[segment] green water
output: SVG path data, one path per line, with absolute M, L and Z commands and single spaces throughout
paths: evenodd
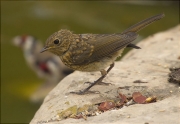
M 69 2 L 59 1 L 61 2 L 55 1 L 51 2 L 45 1 L 1 1 L 1 123 L 29 123 L 33 117 L 38 108 L 39 108 L 40 104 L 34 104 L 29 101 L 29 96 L 43 80 L 38 79 L 35 73 L 28 68 L 25 61 L 21 50 L 12 45 L 11 40 L 15 35 L 29 34 L 33 35 L 44 42 L 49 35 L 62 28 L 66 28 L 71 30 L 77 33 L 110 33 L 121 32 L 129 26 L 137 22 L 150 16 L 164 12 L 167 15 L 162 20 L 153 24 L 140 32 L 140 36 L 145 37 L 154 33 L 168 29 L 173 27 L 179 24 L 179 8 L 178 3 L 173 4 L 160 2 L 159 4 L 154 5 L 124 4 L 116 1 L 114 2 L 100 2 L 92 1 L 77 2 L 67 1 Z

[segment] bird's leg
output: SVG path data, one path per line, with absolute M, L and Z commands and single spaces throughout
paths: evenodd
M 69 92 L 72 93 L 82 95 L 89 92 L 95 93 L 93 91 L 89 91 L 90 88 L 99 83 L 102 83 L 102 81 L 106 76 L 110 70 L 114 67 L 114 63 L 112 63 L 106 72 L 105 70 L 103 71 L 101 71 L 102 76 L 97 80 L 92 83 L 91 84 L 91 85 L 86 88 L 85 89 L 78 92 Z
M 109 68 L 108 67 L 107 74 L 108 74 L 110 70 L 114 67 L 114 63 L 112 63 Z
M 101 70 L 101 74 L 102 76 L 105 75 L 106 76 L 110 70 L 114 67 L 114 63 L 112 63 L 108 69 L 107 71 L 103 70 Z M 108 83 L 102 82 L 102 79 L 100 83 L 100 81 L 96 84 L 101 85 L 108 85 L 112 83 Z
M 96 84 L 99 85 L 109 85 L 109 83 L 105 83 L 101 81 L 104 79 L 99 80 Z M 101 71 L 100 69 L 101 74 L 101 78 L 103 76 L 105 76 L 107 75 L 107 71 L 103 69 Z M 84 82 L 89 84 L 90 84 L 90 85 L 94 83 L 95 82 Z M 100 78 L 99 77 L 99 79 L 100 79 Z

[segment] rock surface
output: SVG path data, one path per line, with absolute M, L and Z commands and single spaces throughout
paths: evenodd
M 180 67 L 180 24 L 174 28 L 167 31 L 158 33 L 145 39 L 139 43 L 137 45 L 143 48 L 139 50 L 135 49 L 131 50 L 122 60 L 115 63 L 115 66 L 106 77 L 103 81 L 107 83 L 112 83 L 108 86 L 102 85 L 96 85 L 89 90 L 94 91 L 99 91 L 99 94 L 90 94 L 82 95 L 70 94 L 69 92 L 73 91 L 77 91 L 83 89 L 88 86 L 87 81 L 92 82 L 101 76 L 99 72 L 88 73 L 76 71 L 65 78 L 48 94 L 43 103 L 39 109 L 36 113 L 30 124 L 42 124 L 46 123 L 51 124 L 63 124 L 75 123 L 82 124 L 98 123 L 131 124 L 143 124 L 147 123 L 154 124 L 180 124 L 180 88 L 177 84 L 169 83 L 168 78 L 169 68 L 174 67 Z M 153 103 L 147 104 L 135 104 L 116 110 L 110 110 L 96 116 L 88 117 L 87 116 L 87 120 L 83 119 L 79 119 L 69 118 L 60 120 L 60 112 L 62 115 L 62 111 L 66 110 L 75 106 L 75 108 L 81 107 L 85 105 L 92 105 L 100 103 L 107 100 L 111 100 L 116 99 L 119 92 L 127 95 L 131 94 L 136 91 L 140 92 L 145 95 L 150 96 L 156 96 L 158 101 Z M 135 83 L 138 80 L 145 83 Z

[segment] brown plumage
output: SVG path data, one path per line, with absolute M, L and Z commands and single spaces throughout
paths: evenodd
M 132 44 L 131 43 L 137 38 L 138 34 L 136 33 L 148 25 L 164 17 L 164 14 L 159 14 L 144 20 L 132 26 L 121 33 L 107 34 L 73 34 L 71 31 L 63 29 L 51 35 L 47 40 L 46 44 L 44 48 L 41 52 L 43 52 L 47 50 L 57 55 L 58 55 L 65 65 L 72 69 L 76 70 L 89 72 L 94 71 L 101 71 L 102 76 L 100 78 L 87 88 L 82 91 L 78 92 L 74 92 L 78 94 L 83 94 L 91 88 L 91 87 L 97 83 L 101 82 L 108 72 L 113 68 L 114 64 L 114 62 L 118 56 L 121 56 L 121 54 L 125 47 L 132 47 L 137 49 L 141 48 Z M 107 71 L 103 70 L 108 67 L 109 65 L 110 67 Z

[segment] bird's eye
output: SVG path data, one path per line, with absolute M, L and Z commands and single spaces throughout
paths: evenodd
M 54 44 L 59 44 L 59 40 L 57 38 L 55 41 L 54 39 Z

